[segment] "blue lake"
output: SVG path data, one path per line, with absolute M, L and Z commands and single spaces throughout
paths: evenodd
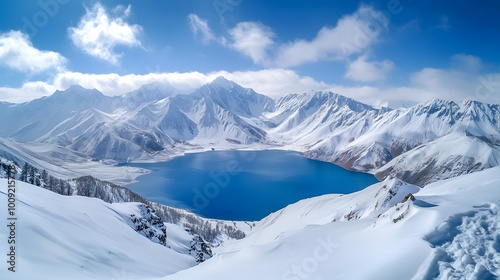
M 137 183 L 126 185 L 129 189 L 150 200 L 171 206 L 188 209 L 204 217 L 228 220 L 236 220 L 251 221 L 259 220 L 271 213 L 299 200 L 330 193 L 348 194 L 359 190 L 379 181 L 370 174 L 351 172 L 332 164 L 304 158 L 301 153 L 288 151 L 272 150 L 262 151 L 213 151 L 187 154 L 165 162 L 155 163 L 131 163 L 127 165 L 152 170 L 150 174 L 140 176 Z

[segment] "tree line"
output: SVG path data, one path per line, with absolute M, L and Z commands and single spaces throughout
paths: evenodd
M 18 180 L 43 188 L 62 195 L 71 196 L 76 195 L 97 198 L 109 203 L 126 202 L 138 202 L 146 204 L 156 211 L 159 217 L 166 222 L 181 225 L 191 232 L 200 236 L 209 243 L 217 243 L 217 239 L 222 233 L 231 238 L 238 239 L 245 237 L 245 233 L 238 229 L 227 225 L 219 221 L 210 222 L 197 216 L 186 210 L 178 209 L 150 201 L 124 187 L 89 176 L 85 176 L 69 180 L 65 180 L 52 176 L 44 169 L 41 170 L 30 164 L 25 162 L 19 175 Z M 8 170 L 8 165 L 2 162 L 0 167 L 3 174 Z

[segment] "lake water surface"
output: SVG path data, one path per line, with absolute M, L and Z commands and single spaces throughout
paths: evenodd
M 304 158 L 301 153 L 288 151 L 272 150 L 263 151 L 212 151 L 197 153 L 189 153 L 184 156 L 176 157 L 169 161 L 157 163 L 130 163 L 129 166 L 139 167 L 151 170 L 150 174 L 140 176 L 137 183 L 126 185 L 129 189 L 153 201 L 175 207 L 188 209 L 204 217 L 229 220 L 237 220 L 252 221 L 259 220 L 271 213 L 299 200 L 330 193 L 346 194 L 360 190 L 378 181 L 373 175 L 351 172 L 332 164 Z

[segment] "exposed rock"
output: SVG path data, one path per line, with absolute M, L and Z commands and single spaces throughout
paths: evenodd
M 209 245 L 198 235 L 194 235 L 190 245 L 189 254 L 194 257 L 197 263 L 201 263 L 209 259 L 213 256 L 210 245 Z
M 133 214 L 130 216 L 130 220 L 135 231 L 151 240 L 156 243 L 166 246 L 166 242 L 167 236 L 166 227 L 162 219 L 156 214 L 155 210 L 144 204 L 139 205 L 141 215 L 137 216 Z

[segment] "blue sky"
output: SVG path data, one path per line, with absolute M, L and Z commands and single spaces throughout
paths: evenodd
M 344 0 L 333 1 L 325 0 L 180 0 L 80 1 L 58 0 L 0 1 L 0 100 L 18 102 L 30 100 L 77 83 L 89 88 L 96 88 L 108 95 L 120 95 L 150 82 L 168 82 L 182 89 L 189 89 L 210 81 L 220 75 L 275 98 L 294 92 L 298 93 L 313 90 L 331 90 L 373 105 L 401 106 L 436 98 L 459 100 L 471 99 L 500 104 L 500 16 L 500 2 L 495 0 L 463 1 L 425 1 L 395 0 L 359 2 Z

